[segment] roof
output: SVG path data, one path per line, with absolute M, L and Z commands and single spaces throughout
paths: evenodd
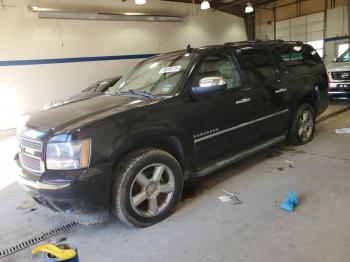
M 252 41 L 247 41 L 229 42 L 219 45 L 214 45 L 204 46 L 197 48 L 193 48 L 188 45 L 186 49 L 163 53 L 149 59 L 156 59 L 161 57 L 178 55 L 182 55 L 186 53 L 202 54 L 210 52 L 210 51 L 226 49 L 237 49 L 249 47 L 261 47 L 268 48 L 273 46 L 276 47 L 280 47 L 290 45 L 299 45 L 297 46 L 303 45 L 303 43 L 299 41 L 291 41 L 277 40 L 263 41 L 259 40 L 256 40 Z
M 231 42 L 227 42 L 221 45 L 217 45 L 205 46 L 198 48 L 193 48 L 192 51 L 196 53 L 201 53 L 207 51 L 218 49 L 221 49 L 226 47 L 237 48 L 237 49 L 247 47 L 270 47 L 274 46 L 275 47 L 279 46 L 294 45 L 299 45 L 297 46 L 303 45 L 303 42 L 297 41 L 291 41 L 277 40 L 263 41 L 259 40 L 255 40 L 253 41 L 245 41 Z

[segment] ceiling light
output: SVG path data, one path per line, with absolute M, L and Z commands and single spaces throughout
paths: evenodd
M 206 0 L 202 2 L 201 5 L 201 9 L 204 10 L 206 9 L 210 9 L 210 5 L 208 1 L 207 2 Z
M 146 0 L 135 0 L 135 4 L 140 5 L 146 4 Z
M 40 8 L 36 6 L 32 6 L 31 9 L 32 7 L 33 12 L 36 12 L 40 10 Z
M 254 9 L 251 3 L 248 2 L 245 8 L 245 13 L 250 13 L 254 12 Z

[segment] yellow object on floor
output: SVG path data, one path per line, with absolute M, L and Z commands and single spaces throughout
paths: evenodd
M 75 257 L 76 256 L 76 252 L 72 249 L 66 249 L 64 250 L 57 247 L 51 244 L 42 244 L 44 245 L 40 245 L 33 249 L 32 252 L 33 254 L 37 254 L 41 252 L 45 252 L 55 257 L 60 261 L 62 261 L 70 259 Z

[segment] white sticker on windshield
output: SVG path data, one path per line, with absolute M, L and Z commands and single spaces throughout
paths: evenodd
M 162 74 L 166 73 L 179 72 L 181 68 L 181 66 L 172 66 L 170 67 L 165 67 L 160 69 L 159 73 Z

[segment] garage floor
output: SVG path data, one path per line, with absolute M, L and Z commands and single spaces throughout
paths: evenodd
M 126 226 L 119 222 L 110 221 L 95 225 L 81 225 L 70 231 L 54 236 L 53 241 L 65 237 L 78 244 L 81 261 L 258 261 L 262 262 L 281 261 L 289 262 L 304 261 L 326 261 L 339 262 L 348 261 L 350 256 L 350 171 L 350 134 L 335 134 L 335 128 L 350 127 L 350 106 L 337 104 L 332 106 L 319 121 L 317 133 L 312 143 L 298 148 L 291 148 L 283 144 L 240 162 L 186 188 L 183 199 L 175 213 L 165 221 L 146 229 L 137 229 Z M 16 169 L 12 164 L 11 158 L 16 150 L 15 138 L 8 135 L 0 137 L 0 159 L 8 161 L 1 164 L 3 172 L 0 177 L 0 197 L 2 204 L 0 211 L 0 250 L 51 229 L 73 221 L 62 214 L 56 214 L 36 204 L 13 182 Z M 300 204 L 293 213 L 286 213 L 279 209 L 279 203 L 291 189 L 300 194 Z M 41 261 L 31 255 L 31 247 L 7 257 L 2 261 Z M 217 197 L 224 195 L 222 189 L 239 195 L 243 204 L 235 205 L 231 202 L 220 202 Z M 286 160 L 293 162 L 292 168 Z

